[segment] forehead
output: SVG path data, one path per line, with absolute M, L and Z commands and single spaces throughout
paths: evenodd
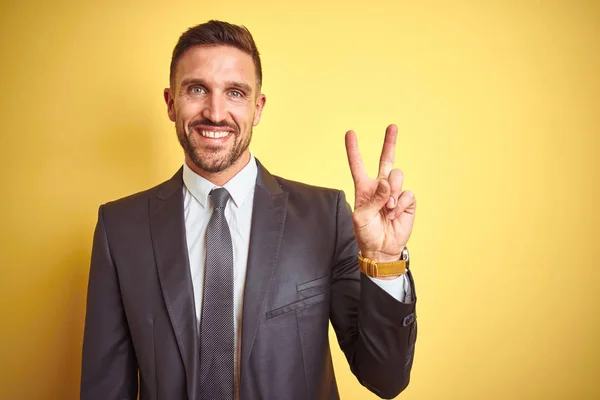
M 224 82 L 237 81 L 241 81 L 255 88 L 256 82 L 256 73 L 254 63 L 251 56 L 240 50 L 234 47 L 228 46 L 196 46 L 185 51 L 178 62 L 176 70 L 176 82 L 178 83 L 186 79 L 200 79 L 217 84 Z

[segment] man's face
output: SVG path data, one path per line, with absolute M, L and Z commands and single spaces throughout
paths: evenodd
M 169 118 L 174 122 L 179 140 L 184 150 L 188 165 L 209 173 L 217 173 L 225 170 L 231 166 L 243 167 L 249 158 L 248 148 L 252 134 L 252 127 L 258 125 L 266 97 L 258 92 L 255 67 L 251 56 L 233 47 L 227 46 L 202 46 L 188 49 L 179 60 L 171 89 L 165 89 L 164 97 L 168 107 Z

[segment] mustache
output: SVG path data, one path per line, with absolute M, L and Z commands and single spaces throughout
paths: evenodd
M 204 119 L 200 120 L 194 121 L 189 124 L 188 129 L 191 130 L 200 126 L 207 127 L 229 128 L 235 132 L 237 132 L 237 127 L 227 121 L 223 121 L 218 123 L 216 123 L 208 119 Z

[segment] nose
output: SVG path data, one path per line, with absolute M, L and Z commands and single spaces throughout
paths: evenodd
M 224 97 L 218 94 L 214 93 L 210 95 L 210 96 L 203 109 L 202 113 L 203 117 L 210 120 L 216 124 L 221 122 L 225 120 L 227 116 L 227 107 Z

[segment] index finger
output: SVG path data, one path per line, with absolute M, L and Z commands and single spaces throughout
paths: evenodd
M 365 169 L 360 153 L 358 149 L 358 145 L 356 136 L 355 132 L 351 130 L 346 133 L 345 138 L 345 142 L 347 153 L 348 161 L 351 173 L 355 186 L 363 179 L 368 176 Z
M 395 156 L 395 149 L 397 134 L 398 129 L 396 125 L 392 124 L 387 127 L 379 165 L 379 177 L 387 178 L 393 168 Z

